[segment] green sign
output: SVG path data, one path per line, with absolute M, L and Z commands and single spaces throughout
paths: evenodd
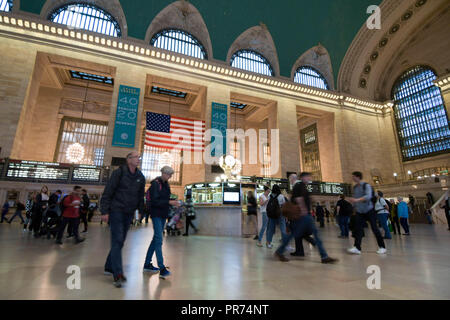
M 213 101 L 212 105 L 211 122 L 211 129 L 216 129 L 221 131 L 223 140 L 223 149 L 222 154 L 225 155 L 226 153 L 226 141 L 227 119 L 227 114 L 228 106 L 224 104 L 214 103 Z M 216 151 L 214 147 L 211 151 L 211 156 L 214 157 L 216 156 Z M 217 138 L 214 134 L 211 138 L 211 144 Z
M 118 147 L 135 148 L 135 143 L 136 127 L 140 94 L 140 89 L 138 88 L 120 85 L 119 92 L 117 109 L 112 145 Z

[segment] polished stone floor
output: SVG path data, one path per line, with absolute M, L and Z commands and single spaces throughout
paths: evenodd
M 341 259 L 337 265 L 321 265 L 318 253 L 305 245 L 307 253 L 305 258 L 292 260 L 286 264 L 273 259 L 273 249 L 259 248 L 252 239 L 201 236 L 179 237 L 166 237 L 164 244 L 165 261 L 174 275 L 169 279 L 161 281 L 157 275 L 150 276 L 141 272 L 145 254 L 153 232 L 151 226 L 133 227 L 130 231 L 123 251 L 124 269 L 129 281 L 121 290 L 113 287 L 111 277 L 103 275 L 103 265 L 109 246 L 109 229 L 96 223 L 91 226 L 85 242 L 77 245 L 66 239 L 64 246 L 56 246 L 52 240 L 35 239 L 28 233 L 24 233 L 18 223 L 0 225 L 0 299 L 234 299 L 238 300 L 261 299 L 450 299 L 450 232 L 443 226 L 413 225 L 410 237 L 394 236 L 393 240 L 387 240 L 388 253 L 385 257 L 376 254 L 376 243 L 372 234 L 363 239 L 363 256 L 349 256 L 345 251 L 351 240 L 337 238 L 338 228 L 333 224 L 328 224 L 321 232 L 324 243 L 330 255 Z M 65 273 L 69 265 L 78 265 L 81 271 L 81 289 L 69 290 L 65 284 L 69 275 Z M 381 271 L 381 289 L 368 290 L 366 282 L 369 276 L 366 272 L 369 265 L 378 265 Z

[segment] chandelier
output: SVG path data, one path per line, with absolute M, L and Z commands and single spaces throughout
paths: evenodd
M 85 152 L 85 148 L 79 143 L 74 143 L 70 145 L 69 145 L 67 149 L 66 150 L 66 156 L 68 160 L 72 163 L 80 163 L 84 158 Z
M 219 162 L 220 167 L 224 170 L 225 174 L 227 177 L 236 176 L 240 173 L 242 169 L 242 165 L 241 161 L 235 158 L 231 155 L 224 155 L 220 157 Z

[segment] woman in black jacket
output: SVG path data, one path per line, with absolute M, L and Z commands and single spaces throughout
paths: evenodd
M 247 196 L 247 226 L 249 227 L 248 231 L 249 229 L 250 234 L 255 234 L 254 240 L 258 240 L 257 219 L 257 202 L 255 197 L 252 191 L 248 191 Z M 252 229 L 249 228 L 250 224 L 253 224 Z
M 32 222 L 32 227 L 34 234 L 35 237 L 40 237 L 40 234 L 39 234 L 43 216 L 48 208 L 49 195 L 48 188 L 48 187 L 44 185 L 41 189 L 40 193 L 36 196 L 35 206 L 33 207 Z

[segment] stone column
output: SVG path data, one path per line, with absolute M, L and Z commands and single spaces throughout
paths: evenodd
M 222 104 L 226 104 L 228 107 L 227 122 L 227 128 L 231 127 L 230 126 L 230 87 L 221 86 L 216 84 L 212 84 L 207 88 L 206 97 L 205 122 L 206 130 L 211 129 L 211 120 L 212 104 L 213 102 Z M 217 174 L 211 172 L 211 165 L 205 165 L 205 181 L 209 182 L 213 182 Z M 209 145 L 210 141 L 205 141 L 205 147 Z
M 279 164 L 278 173 L 272 175 L 273 177 L 286 178 L 286 172 L 298 172 L 300 169 L 300 158 L 299 137 L 299 133 L 297 119 L 297 109 L 296 104 L 288 100 L 278 100 L 276 108 L 276 113 L 277 119 L 270 117 L 269 120 L 269 129 L 279 129 Z M 271 152 L 274 157 L 275 153 L 275 146 L 271 145 Z M 275 159 L 272 158 L 271 162 L 273 168 Z
M 144 69 L 138 66 L 126 65 L 127 66 L 121 64 L 117 67 L 116 71 L 114 88 L 112 96 L 110 117 L 108 125 L 107 142 L 105 148 L 104 166 L 110 165 L 113 157 L 120 157 L 124 158 L 129 153 L 134 150 L 139 150 L 142 137 L 141 122 L 143 121 L 144 113 L 144 101 L 146 82 L 146 77 L 147 75 Z M 135 87 L 140 89 L 140 93 L 138 113 L 137 117 L 136 128 L 135 147 L 131 148 L 113 147 L 112 144 L 116 116 L 120 85 Z

